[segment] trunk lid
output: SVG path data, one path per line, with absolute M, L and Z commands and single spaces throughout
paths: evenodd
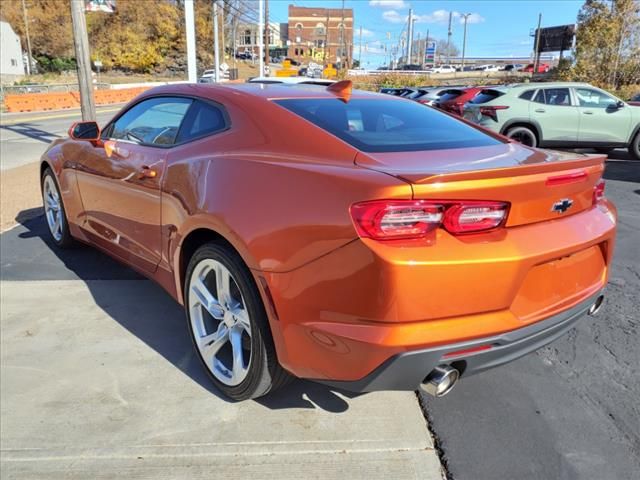
M 400 178 L 412 184 L 415 199 L 485 200 L 510 202 L 510 209 L 506 226 L 513 226 L 555 219 L 574 214 L 592 207 L 594 187 L 601 178 L 604 167 L 605 156 L 549 151 L 533 150 L 514 142 L 484 147 L 397 153 L 357 153 L 355 164 Z

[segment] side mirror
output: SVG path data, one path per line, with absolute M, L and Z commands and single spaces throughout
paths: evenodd
M 100 131 L 99 127 L 97 123 L 93 121 L 89 121 L 85 122 L 77 122 L 72 125 L 68 133 L 71 138 L 76 140 L 97 141 L 100 136 Z
M 626 103 L 622 101 L 618 101 L 616 104 L 616 108 L 619 109 L 624 108 L 625 104 Z

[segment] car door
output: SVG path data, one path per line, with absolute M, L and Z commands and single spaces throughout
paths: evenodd
M 535 121 L 541 130 L 543 144 L 550 142 L 569 145 L 577 143 L 578 137 L 578 130 L 579 114 L 578 110 L 572 103 L 570 89 L 566 87 L 556 87 L 552 88 L 542 88 L 537 91 L 529 107 L 531 119 Z
M 620 108 L 617 104 L 619 100 L 601 91 L 586 87 L 575 87 L 574 91 L 578 104 L 580 114 L 578 142 L 616 144 L 627 143 L 629 139 L 631 126 L 631 114 L 630 107 L 624 106 Z
M 161 184 L 168 150 L 175 142 L 179 128 L 191 104 L 191 99 L 176 97 L 153 97 L 137 103 L 117 117 L 104 130 L 100 141 L 93 145 L 87 143 L 87 150 L 78 161 L 76 167 L 76 176 L 85 214 L 83 229 L 94 242 L 144 271 L 154 272 L 160 260 L 162 251 L 161 224 Z

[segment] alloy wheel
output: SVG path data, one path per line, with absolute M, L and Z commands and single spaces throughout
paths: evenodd
M 56 242 L 61 242 L 63 235 L 63 229 L 64 215 L 61 207 L 61 203 L 58 191 L 53 179 L 50 175 L 46 175 L 43 184 L 43 194 L 45 214 L 48 226 L 51 233 Z
M 251 325 L 249 313 L 237 283 L 228 268 L 219 261 L 212 259 L 203 259 L 194 268 L 189 282 L 188 299 L 189 315 L 195 342 L 205 364 L 216 379 L 228 386 L 237 386 L 247 377 L 251 360 Z

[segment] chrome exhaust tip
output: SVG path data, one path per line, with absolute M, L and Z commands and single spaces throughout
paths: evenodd
M 459 371 L 447 365 L 442 365 L 435 368 L 420 385 L 421 390 L 435 397 L 441 397 L 450 392 L 457 382 L 460 376 Z
M 597 314 L 601 308 L 603 304 L 604 300 L 604 295 L 600 295 L 590 307 L 588 311 L 588 315 L 593 316 Z

